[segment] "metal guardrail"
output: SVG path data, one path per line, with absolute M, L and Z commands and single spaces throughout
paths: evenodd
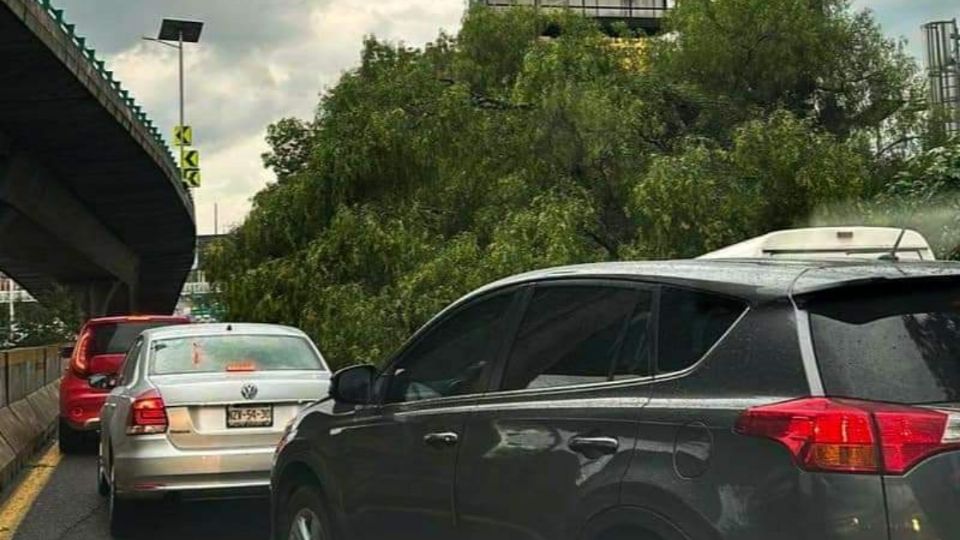
M 36 302 L 36 299 L 26 291 L 22 289 L 12 291 L 6 290 L 0 291 L 0 304 L 8 304 L 12 302 L 15 303 L 31 303 Z
M 477 3 L 496 8 L 507 8 L 521 6 L 532 7 L 536 9 L 568 9 L 586 16 L 604 19 L 657 19 L 662 18 L 675 6 L 675 0 L 477 0 Z
M 192 282 L 188 283 L 185 283 L 181 295 L 202 295 L 212 293 L 213 289 L 210 283 L 206 282 Z

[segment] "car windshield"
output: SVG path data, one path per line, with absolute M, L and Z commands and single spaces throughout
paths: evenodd
M 122 354 L 128 351 L 136 339 L 143 331 L 151 329 L 176 324 L 168 321 L 154 321 L 150 322 L 111 323 L 98 325 L 93 328 L 93 354 L 97 355 L 106 354 Z
M 853 290 L 813 304 L 809 307 L 814 346 L 827 395 L 909 404 L 960 402 L 960 285 L 943 286 L 912 287 L 908 290 L 893 290 L 870 287 Z
M 294 336 L 238 335 L 196 336 L 164 339 L 153 342 L 150 366 L 151 373 L 157 375 L 205 373 L 302 370 L 307 371 L 325 371 L 322 361 L 306 339 Z

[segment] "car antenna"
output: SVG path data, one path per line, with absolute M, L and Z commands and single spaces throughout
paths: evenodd
M 907 228 L 902 228 L 900 233 L 890 253 L 884 255 L 879 258 L 883 261 L 894 262 L 899 262 L 900 260 L 898 255 L 899 249 L 906 234 L 908 230 Z

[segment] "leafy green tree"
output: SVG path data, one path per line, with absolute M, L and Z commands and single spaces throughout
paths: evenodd
M 689 256 L 774 229 L 803 224 L 844 204 L 864 206 L 902 170 L 926 119 L 910 105 L 916 91 L 915 68 L 898 43 L 885 40 L 869 14 L 855 13 L 841 0 L 693 0 L 681 3 L 670 19 L 670 37 L 653 39 L 609 39 L 594 22 L 568 13 L 545 15 L 521 8 L 505 13 L 478 8 L 469 11 L 457 36 L 443 34 L 421 50 L 367 38 L 358 65 L 322 96 L 313 120 L 282 119 L 267 132 L 271 150 L 263 159 L 280 180 L 257 194 L 249 217 L 209 254 L 206 264 L 228 318 L 294 324 L 311 333 L 334 366 L 382 360 L 439 309 L 474 288 L 507 275 L 543 267 L 608 260 Z M 553 39 L 540 37 L 545 28 L 559 30 Z

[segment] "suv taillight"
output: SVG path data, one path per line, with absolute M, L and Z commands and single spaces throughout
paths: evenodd
M 167 432 L 168 422 L 164 402 L 158 390 L 150 390 L 139 395 L 133 402 L 131 407 L 129 424 L 126 431 L 128 435 L 161 434 Z
M 798 466 L 811 471 L 902 475 L 924 459 L 942 452 L 960 449 L 960 416 L 930 409 L 844 399 L 809 398 L 748 409 L 740 416 L 735 429 L 738 434 L 771 439 L 784 445 L 793 455 Z
M 92 329 L 88 328 L 82 332 L 82 333 L 75 346 L 70 362 L 70 368 L 78 377 L 86 377 L 89 373 L 89 368 L 90 354 L 93 343 L 93 333 Z

